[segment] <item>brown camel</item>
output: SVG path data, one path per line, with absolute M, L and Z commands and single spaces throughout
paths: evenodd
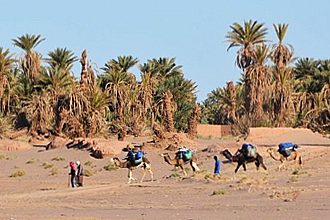
M 116 157 L 112 159 L 113 163 L 118 167 L 123 168 L 127 168 L 128 170 L 128 175 L 129 181 L 128 179 L 128 184 L 130 184 L 132 180 L 137 180 L 133 178 L 132 173 L 133 169 L 142 167 L 141 168 L 145 171 L 144 172 L 140 182 L 143 182 L 143 180 L 145 176 L 147 171 L 149 172 L 151 177 L 151 181 L 153 181 L 153 173 L 151 169 L 151 165 L 149 160 L 147 158 L 143 157 L 142 158 L 142 162 L 138 164 L 133 164 L 135 163 L 128 160 L 122 161 L 120 161 L 118 157 Z
M 192 167 L 193 172 L 198 171 L 200 170 L 197 165 L 197 159 L 193 154 L 191 158 L 191 159 L 186 161 L 182 159 L 176 158 L 176 157 L 172 159 L 169 155 L 168 153 L 164 153 L 160 155 L 163 157 L 164 157 L 165 162 L 176 167 L 180 167 L 183 172 L 185 176 L 187 176 L 187 172 L 184 169 L 184 165 L 188 163 L 190 163 L 191 169 Z
M 255 163 L 257 170 L 258 170 L 261 165 L 266 171 L 267 169 L 263 162 L 263 157 L 259 154 L 257 152 L 256 157 L 246 157 L 239 149 L 233 156 L 231 153 L 228 149 L 225 149 L 222 153 L 229 161 L 233 162 L 237 162 L 238 164 L 235 170 L 235 174 L 237 172 L 241 165 L 242 166 L 243 166 L 245 172 L 246 170 L 246 163 L 248 163 L 255 162 Z
M 281 169 L 285 164 L 284 162 L 287 161 L 297 161 L 297 162 L 301 168 L 302 166 L 302 158 L 299 152 L 294 150 L 292 151 L 290 156 L 286 157 L 284 156 L 280 153 L 278 151 L 276 148 L 268 148 L 267 151 L 269 153 L 270 157 L 277 161 L 280 161 L 281 163 L 278 168 L 279 172 Z

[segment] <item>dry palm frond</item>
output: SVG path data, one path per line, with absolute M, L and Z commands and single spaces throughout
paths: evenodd
M 23 71 L 23 72 L 28 78 L 34 82 L 39 78 L 41 71 L 41 55 L 38 53 L 33 51 L 26 54 L 25 55 L 21 60 L 21 67 Z
M 38 95 L 33 95 L 31 99 L 25 104 L 27 104 L 23 109 L 26 113 L 31 125 L 30 128 L 29 132 L 33 134 L 38 133 L 43 133 L 47 131 L 51 126 L 52 121 L 53 117 L 53 110 L 51 100 L 49 95 L 45 92 L 43 92 L 40 96 Z

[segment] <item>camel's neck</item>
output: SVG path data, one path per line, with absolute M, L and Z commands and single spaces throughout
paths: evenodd
M 237 161 L 237 157 L 235 154 L 234 157 L 228 149 L 225 154 L 224 152 L 224 156 L 229 160 L 235 162 Z
M 280 155 L 275 153 L 275 152 L 273 149 L 270 151 L 269 152 L 270 157 L 271 157 L 275 160 L 280 160 Z
M 165 162 L 166 162 L 171 165 L 176 165 L 176 159 L 169 158 L 171 157 L 168 155 L 164 155 L 164 158 Z
M 123 168 L 128 168 L 127 163 L 128 165 L 128 161 L 125 161 L 123 162 L 118 159 L 114 160 L 117 161 L 116 164 L 118 167 Z

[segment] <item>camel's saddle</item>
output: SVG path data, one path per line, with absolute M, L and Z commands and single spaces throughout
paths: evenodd
M 191 159 L 193 154 L 192 150 L 188 149 L 184 151 L 179 151 L 176 153 L 177 157 L 177 158 L 182 159 L 185 161 L 187 161 Z
M 138 165 L 141 164 L 143 159 L 144 153 L 143 151 L 133 152 L 134 151 L 129 151 L 127 155 L 127 158 L 130 162 L 136 164 L 134 165 Z
M 278 152 L 284 156 L 285 157 L 289 157 L 291 155 L 292 151 L 296 151 L 294 150 L 299 147 L 298 146 L 297 144 L 294 144 L 290 142 L 286 142 L 284 143 L 280 143 L 279 145 Z
M 242 146 L 241 151 L 243 154 L 244 155 L 247 157 L 251 157 L 255 158 L 257 154 L 256 146 L 253 145 L 248 143 L 244 143 Z

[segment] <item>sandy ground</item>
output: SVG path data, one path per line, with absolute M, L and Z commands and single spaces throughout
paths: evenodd
M 161 150 L 148 150 L 147 155 L 152 164 L 155 180 L 151 182 L 148 173 L 143 183 L 136 182 L 127 185 L 127 169 L 121 169 L 108 171 L 103 168 L 109 164 L 110 159 L 94 159 L 85 151 L 65 148 L 46 151 L 41 147 L 34 147 L 30 149 L 17 151 L 0 151 L 0 219 L 20 219 L 24 220 L 41 219 L 54 219 L 58 220 L 75 219 L 220 219 L 328 219 L 330 215 L 330 156 L 329 139 L 322 139 L 323 146 L 302 145 L 299 151 L 303 157 L 304 165 L 301 170 L 294 162 L 287 163 L 286 169 L 279 171 L 275 170 L 281 162 L 273 160 L 266 152 L 266 147 L 259 146 L 258 151 L 263 157 L 268 170 L 261 170 L 257 171 L 254 164 L 248 164 L 246 173 L 241 169 L 234 175 L 235 164 L 228 163 L 221 155 L 222 165 L 221 178 L 212 178 L 213 162 L 213 155 L 219 155 L 219 150 L 229 147 L 230 151 L 235 151 L 236 147 L 233 141 L 213 139 L 211 140 L 198 140 L 197 155 L 201 172 L 193 174 L 187 165 L 188 177 L 183 177 L 182 173 L 164 162 L 160 154 Z M 68 188 L 68 164 L 70 160 L 80 160 L 91 177 L 85 177 L 84 187 L 78 188 Z M 302 143 L 319 144 L 319 135 L 302 133 L 299 137 Z M 15 177 L 9 177 L 19 169 L 25 172 L 25 176 Z M 284 141 L 281 137 L 271 134 L 273 143 Z M 142 175 L 142 170 L 135 170 L 133 174 L 139 181 Z M 249 137 L 262 145 L 262 138 L 257 135 Z M 211 146 L 212 152 L 200 151 L 207 146 Z M 123 152 L 119 158 L 125 157 Z M 280 135 L 290 135 L 285 132 Z

